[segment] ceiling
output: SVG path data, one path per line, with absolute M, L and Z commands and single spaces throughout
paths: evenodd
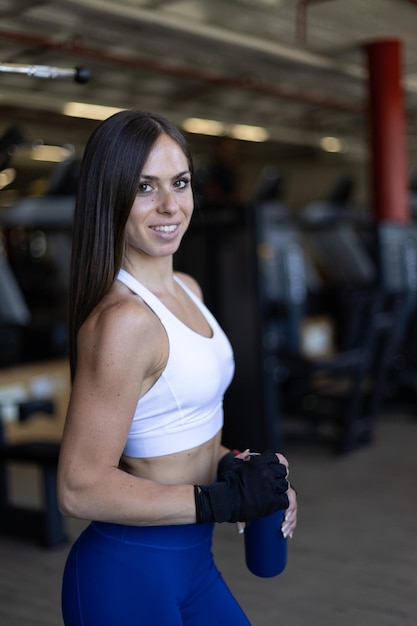
M 417 2 L 412 0 L 219 0 L 0 0 L 0 134 L 12 124 L 17 124 L 28 141 L 39 139 L 50 144 L 70 144 L 81 153 L 87 136 L 98 122 L 62 115 L 66 102 L 83 102 L 119 108 L 137 107 L 162 113 L 180 125 L 189 117 L 221 121 L 229 132 L 238 124 L 264 127 L 271 140 L 264 145 L 298 150 L 318 146 L 323 136 L 339 137 L 346 154 L 360 159 L 366 148 L 367 61 L 365 47 L 368 42 L 396 38 L 402 42 L 402 57 L 410 155 L 417 151 Z M 71 70 L 85 66 L 92 75 L 87 83 L 81 84 L 70 78 L 45 78 L 29 75 L 31 66 L 45 66 Z M 20 65 L 23 73 L 14 71 Z

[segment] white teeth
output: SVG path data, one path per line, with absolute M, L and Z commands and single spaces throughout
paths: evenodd
M 176 230 L 176 226 L 174 225 L 167 225 L 165 226 L 160 226 L 154 227 L 154 230 L 168 233 L 173 232 Z

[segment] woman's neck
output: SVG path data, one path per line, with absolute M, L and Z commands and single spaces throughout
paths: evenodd
M 129 273 L 154 294 L 159 294 L 173 292 L 175 288 L 172 256 L 171 257 L 136 259 L 133 263 L 131 259 L 125 258 L 121 268 Z

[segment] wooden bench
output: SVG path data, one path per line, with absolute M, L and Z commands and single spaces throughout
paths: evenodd
M 59 511 L 57 503 L 56 488 L 57 467 L 60 445 L 60 441 L 31 441 L 16 443 L 8 443 L 5 437 L 2 408 L 0 404 L 0 532 L 23 538 L 33 540 L 45 547 L 53 547 L 64 543 L 68 540 L 64 527 L 63 518 Z M 42 504 L 40 509 L 26 506 L 20 506 L 13 503 L 10 497 L 10 479 L 8 466 L 12 463 L 36 466 L 40 473 L 42 485 Z M 41 399 L 18 403 L 18 421 L 23 422 L 38 414 L 54 415 L 55 409 L 53 400 Z

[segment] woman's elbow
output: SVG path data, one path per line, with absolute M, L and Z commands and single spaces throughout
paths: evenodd
M 81 485 L 77 485 L 74 481 L 69 479 L 68 475 L 61 471 L 62 472 L 58 472 L 57 489 L 57 500 L 58 508 L 61 514 L 67 517 L 77 518 L 81 519 L 85 518 L 85 506 L 84 501 L 89 499 L 84 495 L 85 490 Z
M 65 484 L 58 482 L 57 489 L 57 500 L 58 508 L 61 514 L 68 517 L 72 517 L 76 518 L 79 517 L 78 509 L 79 505 L 78 499 L 74 491 Z

